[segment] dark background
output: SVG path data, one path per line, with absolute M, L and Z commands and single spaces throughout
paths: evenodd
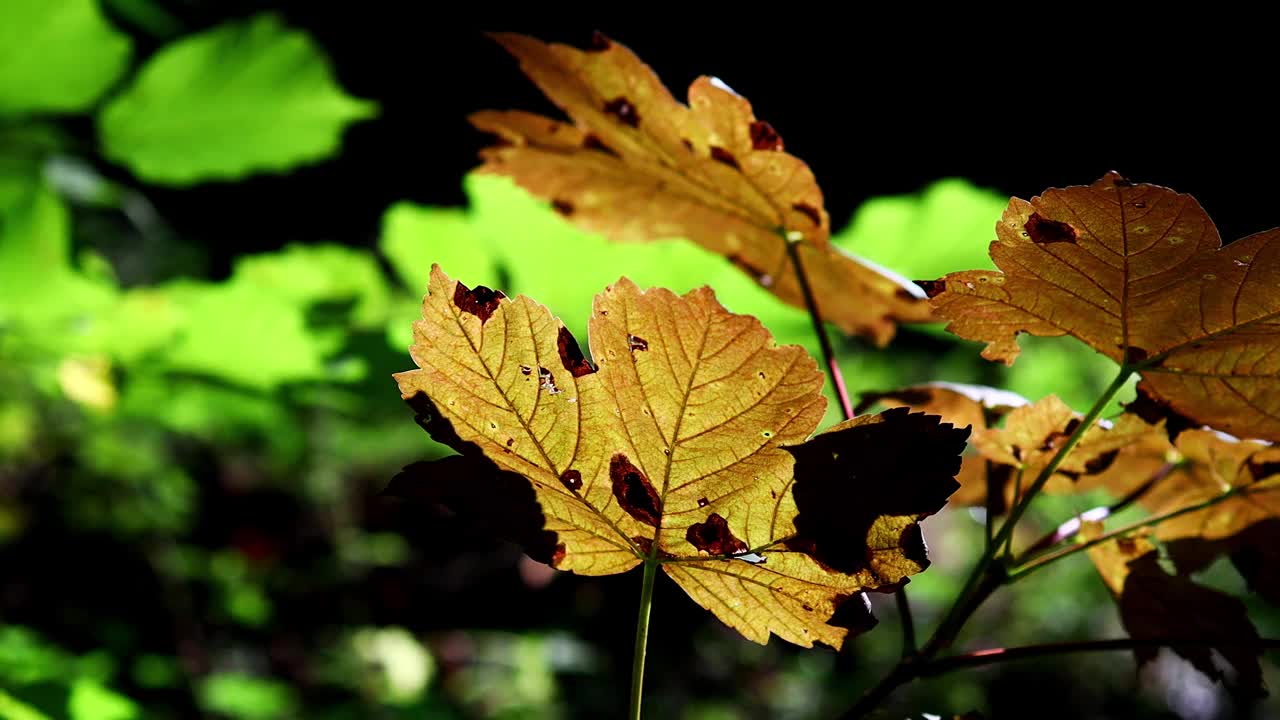
M 373 243 L 381 213 L 390 202 L 404 198 L 431 204 L 462 204 L 461 178 L 487 140 L 465 122 L 467 113 L 489 108 L 551 109 L 486 31 L 515 31 L 584 47 L 596 29 L 628 46 L 653 67 L 680 100 L 689 82 L 702 73 L 717 76 L 751 100 L 758 116 L 770 122 L 786 140 L 788 150 L 811 164 L 824 190 L 834 227 L 842 226 L 859 203 L 871 196 L 917 191 L 935 178 L 959 176 L 1009 195 L 1029 197 L 1048 187 L 1089 183 L 1113 168 L 1133 180 L 1166 185 L 1198 197 L 1227 241 L 1280 224 L 1274 173 L 1280 154 L 1273 103 L 1278 64 L 1264 39 L 1253 39 L 1248 19 L 1219 31 L 1208 14 L 1184 15 L 1164 9 L 1131 19 L 1121 10 L 1094 18 L 1062 5 L 1038 8 L 1044 18 L 968 10 L 952 16 L 916 6 L 827 16 L 809 6 L 712 5 L 701 18 L 692 8 L 626 4 L 623 11 L 604 6 L 508 8 L 404 1 L 349 3 L 176 2 L 171 9 L 192 30 L 268 7 L 282 9 L 291 23 L 309 30 L 324 45 L 347 92 L 382 104 L 379 118 L 351 127 L 339 158 L 285 176 L 158 193 L 154 200 L 184 235 L 219 249 L 214 272 L 234 253 L 278 248 L 290 239 Z M 236 212 L 209 216 L 210 204 L 237 208 Z

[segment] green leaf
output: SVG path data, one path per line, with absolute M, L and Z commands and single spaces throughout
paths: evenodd
M 95 0 L 4 0 L 0 5 L 0 116 L 42 112 L 74 112 L 88 108 L 111 86 L 126 68 L 132 51 L 131 40 L 110 26 L 102 15 Z
M 304 307 L 281 302 L 271 294 L 251 285 L 234 281 L 221 285 L 178 283 L 168 286 L 170 298 L 185 311 L 185 327 L 165 353 L 163 364 L 169 369 L 197 373 L 220 378 L 252 388 L 271 389 L 282 383 L 327 379 L 325 358 L 339 348 L 342 338 L 330 334 L 320 335 L 308 328 Z
M 958 267 L 993 267 L 987 252 L 988 245 L 995 237 L 995 226 L 1001 217 L 1008 199 L 992 191 L 978 188 L 966 180 L 953 178 L 936 181 L 917 194 L 870 198 L 857 209 L 849 225 L 831 237 L 832 242 L 852 252 L 886 266 L 910 279 L 930 279 L 942 276 Z
M 71 240 L 69 211 L 63 202 L 38 175 L 0 171 L 0 288 L 0 329 L 24 329 L 39 344 L 80 348 L 85 335 L 94 329 L 93 316 L 114 303 L 116 292 L 113 284 L 81 275 L 71 265 L 69 256 Z
M 237 673 L 227 672 L 210 675 L 202 680 L 198 691 L 199 702 L 204 710 L 229 716 L 238 720 L 272 720 L 276 718 L 297 717 L 298 701 L 291 688 L 280 682 Z
M 377 104 L 347 96 L 336 83 L 326 58 L 307 33 L 286 28 L 274 15 L 259 15 L 245 22 L 228 24 L 182 39 L 161 49 L 140 71 L 131 85 L 108 105 L 100 116 L 99 130 L 106 156 L 128 166 L 139 176 L 151 182 L 175 184 L 237 179 L 255 172 L 279 172 L 299 164 L 317 161 L 333 153 L 340 143 L 342 130 L 350 123 L 377 114 Z
M 0 720 L 51 720 L 48 716 L 33 707 L 10 695 L 0 688 Z
M 82 678 L 77 680 L 72 686 L 68 703 L 68 714 L 71 720 L 133 720 L 139 716 L 138 706 L 130 699 L 103 686 L 98 682 Z
M 470 285 L 486 284 L 512 294 L 523 293 L 554 309 L 574 334 L 583 338 L 594 294 L 624 274 L 642 287 L 663 286 L 679 293 L 710 284 L 723 304 L 735 312 L 756 315 L 781 344 L 811 342 L 812 334 L 806 314 L 760 291 L 751 279 L 718 256 L 682 239 L 632 244 L 612 242 L 567 223 L 545 203 L 529 195 L 504 176 L 469 175 L 464 183 L 471 205 L 465 215 L 456 209 L 415 206 L 405 203 L 393 207 L 384 218 L 381 247 L 404 282 L 417 295 L 412 308 L 403 312 L 410 321 L 417 316 L 420 296 L 424 292 L 432 263 L 450 264 Z M 389 334 L 393 347 L 406 347 L 412 339 L 401 328 L 392 328 Z

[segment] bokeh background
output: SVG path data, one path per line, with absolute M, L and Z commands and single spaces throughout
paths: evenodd
M 1094 38 L 1061 21 L 975 19 L 977 30 L 905 16 L 833 22 L 815 15 L 665 20 L 648 12 L 530 14 L 412 2 L 303 3 L 211 0 L 6 0 L 0 3 L 0 716 L 3 720 L 177 718 L 588 718 L 621 716 L 628 681 L 638 575 L 585 579 L 547 569 L 438 506 L 391 499 L 381 492 L 403 465 L 444 454 L 414 423 L 389 374 L 412 367 L 406 346 L 432 261 L 463 281 L 535 296 L 583 338 L 592 295 L 620 275 L 681 291 L 709 283 L 732 310 L 758 315 L 781 342 L 816 347 L 805 314 L 781 305 L 721 260 L 681 241 L 621 247 L 575 229 L 505 180 L 467 176 L 485 139 L 466 125 L 466 113 L 489 108 L 550 109 L 484 30 L 513 30 L 582 45 L 597 28 L 640 53 L 678 94 L 697 74 L 716 74 L 752 101 L 822 182 L 839 245 L 914 279 L 991 265 L 984 251 L 1006 200 L 1057 185 L 1088 183 L 1110 169 L 1196 195 L 1228 240 L 1278 224 L 1274 113 L 1266 109 L 1274 67 L 1242 33 L 1230 49 L 1187 53 L 1192 31 L 1168 32 L 1153 20 Z M 670 582 L 658 583 L 646 701 L 651 716 L 696 720 L 831 717 L 895 661 L 899 645 L 892 603 L 874 597 L 882 626 L 837 651 L 748 643 L 701 610 Z M 899 691 L 884 718 L 981 711 L 992 717 L 1267 717 L 1280 711 L 1274 700 L 1247 707 L 1170 656 L 1139 672 L 1125 652 L 1022 662 L 939 677 Z M 929 327 L 904 329 L 887 350 L 842 338 L 840 364 L 854 393 L 938 379 L 1001 385 L 1035 399 L 1053 392 L 1083 410 L 1112 376 L 1111 363 L 1069 342 L 1024 341 L 1025 354 L 1012 369 L 980 361 L 977 347 Z M 1122 635 L 1114 608 L 1091 566 L 1080 556 L 991 599 L 959 641 L 967 649 Z M 925 522 L 935 566 L 908 586 L 923 630 L 945 609 L 981 545 L 981 516 L 960 509 Z M 1264 636 L 1280 633 L 1280 619 L 1252 599 L 1229 566 L 1213 566 L 1202 580 L 1244 595 Z M 1049 499 L 1035 507 L 1023 541 L 1091 504 L 1094 498 Z

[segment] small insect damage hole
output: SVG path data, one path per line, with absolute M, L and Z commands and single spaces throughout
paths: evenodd
M 603 107 L 604 112 L 613 116 L 620 122 L 634 128 L 638 127 L 640 120 L 638 113 L 635 107 L 629 100 L 622 96 L 620 96 L 605 103 Z
M 648 344 L 646 340 L 638 336 L 632 335 L 628 335 L 628 340 L 629 348 L 633 353 L 637 351 L 648 351 Z
M 564 391 L 556 386 L 553 375 L 547 368 L 539 366 L 539 376 L 541 383 L 541 388 L 548 391 L 552 395 L 558 394 Z
M 558 198 L 556 198 L 551 201 L 552 208 L 559 214 L 565 217 L 569 217 L 575 212 L 575 207 L 570 201 Z

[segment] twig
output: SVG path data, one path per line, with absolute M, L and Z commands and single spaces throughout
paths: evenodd
M 801 241 L 792 239 L 783 232 L 782 236 L 797 277 L 814 330 L 823 356 L 827 374 L 831 382 L 845 420 L 853 418 L 855 414 L 836 356 L 800 256 L 799 247 Z M 904 658 L 916 653 L 916 641 L 913 620 L 909 603 L 903 587 L 894 592 L 901 619 L 903 639 L 902 653 Z
M 1143 519 L 1084 542 L 1075 544 L 1052 553 L 1038 557 L 1009 571 L 1008 582 L 1012 582 L 1022 578 L 1036 570 L 1076 553 L 1084 551 L 1097 545 L 1147 527 L 1153 526 L 1177 517 L 1207 508 L 1236 496 L 1278 490 L 1280 486 L 1268 483 L 1238 486 L 1202 502 Z
M 799 242 L 783 237 L 800 286 L 813 327 L 825 362 L 826 370 L 840 405 L 845 420 L 854 418 L 854 412 L 836 356 L 799 254 Z
M 1072 641 L 1011 648 L 991 648 L 938 659 L 920 665 L 916 673 L 916 677 L 930 677 L 961 669 L 1032 658 L 1072 653 L 1186 646 L 1215 648 L 1241 646 L 1254 647 L 1273 650 L 1280 649 L 1280 639 L 1264 638 L 1254 641 L 1242 641 L 1225 638 L 1201 638 L 1165 638 L 1159 639 L 1137 638 L 1124 638 L 1082 641 Z
M 954 603 L 930 638 L 916 654 L 904 656 L 894 668 L 840 717 L 845 720 L 862 717 L 876 707 L 898 687 L 920 675 L 918 670 L 951 644 L 969 618 L 994 590 L 1012 580 L 1006 570 L 1005 564 L 996 562 L 996 554 L 1011 536 L 1018 520 L 1064 459 L 1098 418 L 1106 406 L 1134 372 L 1134 367 L 1122 366 L 1116 377 L 1094 404 L 1080 423 L 1037 476 L 1024 497 L 1017 498 L 1009 516 L 984 551 Z
M 1135 502 L 1178 467 L 1178 463 L 1166 463 L 1144 483 L 1114 504 L 1107 506 L 1101 506 L 1089 509 L 1066 521 L 1028 547 L 1016 561 L 1014 565 L 1021 565 L 1038 553 L 1051 548 L 1073 537 L 1078 533 L 1084 522 L 1097 522 L 1118 513 Z

